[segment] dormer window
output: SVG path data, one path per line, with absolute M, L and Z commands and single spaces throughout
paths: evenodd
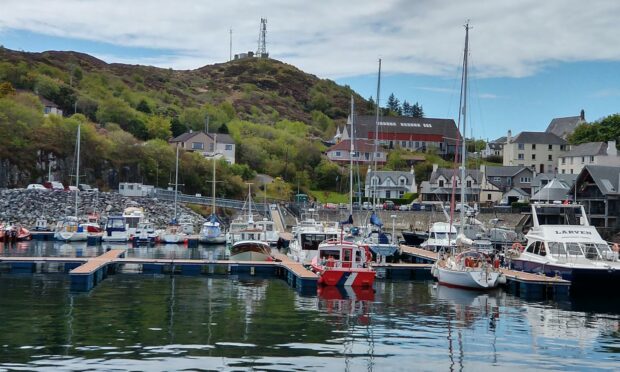
M 439 187 L 444 187 L 444 180 L 440 180 L 438 181 Z

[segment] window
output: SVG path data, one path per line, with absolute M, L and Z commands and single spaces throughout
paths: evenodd
M 532 144 L 532 150 L 536 150 L 536 144 Z
M 561 151 L 565 151 L 566 149 L 566 145 L 560 145 L 560 149 Z
M 391 194 L 390 190 L 386 190 L 385 195 L 386 199 L 390 199 L 391 198 Z
M 231 151 L 233 148 L 232 144 L 226 144 L 225 146 L 225 150 L 227 151 Z
M 565 169 L 562 169 L 562 172 L 560 173 L 565 174 Z
M 400 178 L 399 181 L 399 185 L 402 186 L 406 186 L 406 179 L 404 178 Z
M 203 150 L 204 148 L 204 143 L 200 142 L 192 142 L 192 147 L 190 147 L 194 150 Z
M 530 183 L 531 181 L 530 177 L 521 177 L 520 179 L 520 183 Z
M 439 180 L 438 183 L 439 183 L 439 187 L 444 187 L 444 180 Z
M 585 157 L 581 157 L 581 163 L 584 164 L 585 162 Z
M 520 153 L 518 155 L 518 160 L 524 160 L 524 154 Z
M 553 160 L 552 157 L 553 157 L 550 153 L 548 156 L 548 161 L 552 161 Z
M 401 141 L 401 147 L 406 147 L 407 141 Z
M 493 181 L 497 182 L 501 182 L 501 177 L 493 177 Z
M 472 182 L 471 180 L 467 180 L 466 183 L 466 187 L 471 188 L 472 186 Z
M 536 160 L 536 154 L 532 154 L 532 156 L 531 154 L 532 160 Z
M 594 163 L 594 156 L 590 156 L 590 163 Z
M 518 145 L 518 150 L 524 150 L 525 148 L 524 144 L 520 143 Z
M 399 191 L 399 198 L 403 198 L 404 195 L 404 191 Z
M 341 152 L 340 151 L 336 151 L 335 153 L 335 157 L 340 157 L 341 156 Z
M 553 149 L 553 145 L 551 144 L 548 145 L 548 150 L 552 151 Z
M 492 195 L 491 194 L 487 194 L 487 200 L 491 201 L 490 200 L 492 199 Z
M 562 165 L 566 164 L 566 159 L 565 158 L 561 158 L 561 164 L 564 164 Z

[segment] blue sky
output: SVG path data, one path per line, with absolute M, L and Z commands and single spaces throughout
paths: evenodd
M 377 59 L 383 58 L 382 103 L 391 92 L 399 99 L 422 104 L 427 117 L 456 118 L 465 21 L 471 19 L 470 45 L 469 136 L 491 139 L 504 135 L 509 128 L 515 133 L 525 130 L 543 131 L 553 117 L 576 116 L 582 108 L 589 122 L 620 111 L 620 21 L 620 1 L 602 0 L 585 4 L 580 0 L 474 0 L 465 2 L 450 0 L 358 0 L 354 8 L 349 1 L 316 0 L 312 2 L 272 0 L 253 1 L 159 0 L 55 0 L 52 5 L 46 0 L 3 0 L 3 10 L 0 14 L 0 43 L 8 48 L 27 51 L 70 50 L 91 54 L 106 61 L 189 69 L 229 60 L 229 30 L 233 28 L 233 54 L 256 49 L 260 17 L 268 18 L 267 47 L 272 57 L 294 65 L 307 72 L 348 85 L 365 97 L 376 96 Z

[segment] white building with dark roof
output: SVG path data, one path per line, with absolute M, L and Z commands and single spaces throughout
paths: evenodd
M 405 193 L 417 193 L 417 188 L 414 171 L 412 167 L 410 172 L 396 171 L 368 171 L 365 182 L 365 197 L 369 198 L 373 197 L 375 189 L 378 200 L 379 199 L 391 199 L 402 198 Z
M 510 129 L 507 135 L 507 142 L 504 147 L 503 166 L 524 166 L 529 167 L 539 173 L 554 173 L 556 169 L 558 157 L 566 153 L 568 146 L 566 140 L 552 133 L 544 132 L 522 132 L 513 138 Z
M 227 134 L 213 133 L 205 133 L 202 131 L 195 131 L 190 131 L 182 134 L 168 141 L 173 145 L 177 145 L 186 150 L 199 152 L 204 156 L 208 158 L 216 157 L 216 159 L 222 157 L 230 164 L 235 164 L 235 143 L 231 136 Z
M 576 145 L 568 152 L 562 155 L 558 159 L 558 173 L 565 174 L 579 174 L 585 165 L 620 166 L 620 157 L 616 145 L 616 141 L 608 141 L 607 143 L 603 142 L 592 142 Z
M 365 140 L 355 140 L 354 147 L 353 160 L 358 163 L 365 164 L 370 164 L 374 162 L 375 158 L 378 164 L 384 164 L 387 159 L 387 152 L 382 147 L 378 147 L 375 156 L 373 156 L 375 144 L 371 141 Z M 340 163 L 349 163 L 351 158 L 350 143 L 351 142 L 348 138 L 347 140 L 343 140 L 332 146 L 326 151 L 326 155 L 330 161 Z
M 433 169 L 429 181 L 423 181 L 420 186 L 421 201 L 438 201 L 447 202 L 451 200 L 453 189 L 453 180 L 455 180 L 455 200 L 460 202 L 461 186 L 461 173 L 459 169 L 439 168 L 437 164 L 433 164 Z M 482 172 L 477 169 L 466 169 L 464 184 L 465 202 L 479 202 L 482 179 Z
M 456 139 L 461 137 L 453 119 L 420 118 L 408 117 L 382 117 L 378 124 L 378 139 L 380 144 L 389 148 L 402 148 L 414 151 L 425 151 L 432 148 L 437 150 L 438 154 L 442 155 L 455 153 Z M 376 117 L 369 115 L 361 115 L 355 117 L 355 138 L 374 140 L 376 128 Z M 341 138 L 345 140 L 351 138 L 350 125 L 346 125 L 342 131 Z

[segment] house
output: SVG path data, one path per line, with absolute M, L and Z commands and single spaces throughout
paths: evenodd
M 545 132 L 547 133 L 551 133 L 561 138 L 566 140 L 568 136 L 574 132 L 577 126 L 586 123 L 585 118 L 585 114 L 584 110 L 581 110 L 580 115 L 571 117 L 554 118 L 550 123 Z
M 372 141 L 364 140 L 354 140 L 354 149 L 353 160 L 361 164 L 369 164 L 374 162 L 373 154 L 375 149 L 375 145 Z M 329 148 L 326 152 L 328 159 L 337 163 L 349 163 L 351 158 L 350 156 L 351 152 L 350 150 L 351 142 L 349 139 L 343 140 Z M 378 164 L 384 164 L 387 159 L 387 152 L 381 147 L 377 147 L 376 159 Z
M 63 111 L 59 108 L 60 107 L 53 102 L 52 102 L 44 98 L 39 96 L 39 98 L 44 107 L 44 115 L 47 116 L 51 114 L 52 115 L 58 115 L 62 116 L 63 115 Z
M 481 165 L 480 170 L 482 174 L 482 179 L 480 199 L 480 203 L 499 203 L 503 201 L 507 203 L 510 197 L 519 196 L 524 193 L 529 195 L 532 180 L 534 172 L 530 168 L 523 166 L 489 166 Z M 511 193 L 515 188 L 517 191 Z
M 137 197 L 142 197 L 151 195 L 154 193 L 155 189 L 153 185 L 144 185 L 141 183 L 130 183 L 126 182 L 124 183 L 119 183 L 119 194 L 124 196 Z
M 421 201 L 437 201 L 446 202 L 450 201 L 453 190 L 455 190 L 455 200 L 460 202 L 461 174 L 459 170 L 444 168 L 438 168 L 438 164 L 433 164 L 433 169 L 429 181 L 423 181 L 420 186 Z M 465 176 L 465 202 L 479 202 L 482 174 L 479 169 L 467 169 Z M 453 178 L 456 182 L 455 188 L 453 188 Z
M 555 173 L 557 162 L 558 157 L 566 153 L 568 146 L 566 140 L 552 133 L 544 132 L 522 132 L 513 138 L 510 129 L 507 135 L 507 142 L 504 146 L 503 163 L 504 166 L 523 166 L 530 167 L 540 173 Z
M 519 188 L 514 188 L 502 195 L 502 198 L 499 203 L 501 205 L 511 205 L 515 202 L 522 203 L 527 203 L 530 199 L 530 194 L 525 191 Z
M 572 147 L 572 149 L 558 158 L 558 172 L 562 174 L 579 174 L 585 165 L 593 165 L 620 166 L 620 158 L 616 146 L 616 141 L 600 142 L 592 142 L 580 144 Z
M 593 165 L 586 165 L 581 171 L 578 176 L 575 183 L 571 188 L 569 194 L 576 196 L 576 201 L 584 206 L 586 213 L 589 217 L 590 223 L 598 228 L 607 228 L 612 231 L 617 231 L 620 227 L 620 167 Z
M 376 195 L 378 199 L 391 199 L 402 198 L 405 193 L 417 193 L 417 187 L 415 179 L 415 174 L 413 168 L 411 168 L 410 172 L 396 171 L 368 171 L 365 182 L 365 197 L 371 198 L 375 195 L 374 191 L 376 190 Z
M 455 154 L 456 139 L 461 137 L 453 119 L 446 119 L 401 117 L 382 117 L 376 126 L 376 117 L 371 115 L 356 116 L 355 127 L 355 138 L 374 140 L 376 131 L 379 144 L 388 148 L 395 148 L 399 147 L 413 151 L 425 151 L 436 148 L 438 155 Z M 351 127 L 348 123 L 340 133 L 343 141 L 351 138 Z
M 211 133 L 207 133 L 200 131 L 191 131 L 182 134 L 170 140 L 169 143 L 173 145 L 178 145 L 187 151 L 195 151 L 199 152 L 204 156 L 209 158 L 213 157 L 217 158 L 224 157 L 229 164 L 235 164 L 235 141 L 227 134 Z
M 481 157 L 486 159 L 487 158 L 493 156 L 503 157 L 503 148 L 506 142 L 506 137 L 501 137 L 493 141 L 487 141 L 485 148 L 481 152 Z

